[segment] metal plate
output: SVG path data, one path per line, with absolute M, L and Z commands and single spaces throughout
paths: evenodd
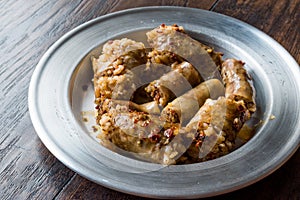
M 97 183 L 116 190 L 142 196 L 161 198 L 191 198 L 212 196 L 232 191 L 253 183 L 268 175 L 281 166 L 298 148 L 300 139 L 300 78 L 299 66 L 283 47 L 267 35 L 251 26 L 240 21 L 217 13 L 196 9 L 176 7 L 148 7 L 123 11 L 111 14 L 95 19 L 76 28 L 65 35 L 54 44 L 45 54 L 40 61 L 33 74 L 29 90 L 29 109 L 33 124 L 39 136 L 48 149 L 64 164 L 81 175 Z M 193 37 L 225 53 L 225 57 L 234 57 L 246 61 L 246 66 L 253 78 L 257 92 L 256 99 L 259 109 L 257 116 L 264 122 L 253 138 L 247 143 L 230 154 L 214 160 L 196 164 L 176 166 L 164 166 L 138 161 L 122 156 L 103 147 L 94 139 L 91 129 L 92 119 L 87 123 L 82 121 L 82 111 L 92 111 L 94 107 L 93 102 L 92 70 L 90 64 L 90 55 L 100 55 L 100 46 L 109 39 L 127 37 L 139 41 L 145 41 L 145 31 L 156 27 L 162 23 L 182 25 Z M 275 120 L 269 120 L 271 115 L 275 116 Z

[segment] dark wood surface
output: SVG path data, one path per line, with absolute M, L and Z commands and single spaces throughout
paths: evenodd
M 62 0 L 58 1 L 52 0 L 0 0 L 0 7 L 0 98 L 0 199 L 115 199 L 119 200 L 132 199 L 144 199 L 111 190 L 96 184 L 80 176 L 66 167 L 53 156 L 40 141 L 32 125 L 28 111 L 27 100 L 28 87 L 32 73 L 40 58 L 53 43 L 63 35 L 77 26 L 87 21 L 111 12 L 136 7 L 158 5 L 169 5 L 199 8 L 229 15 L 246 22 L 256 27 L 269 35 L 285 47 L 298 63 L 300 62 L 300 24 L 300 0 L 294 0 L 200 0 L 164 0 L 160 1 L 156 0 L 149 1 L 143 0 Z M 212 199 L 300 199 L 300 151 L 298 150 L 281 168 L 262 180 L 252 185 L 234 192 L 212 198 Z

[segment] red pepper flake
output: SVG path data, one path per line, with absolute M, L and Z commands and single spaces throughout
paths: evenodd
M 238 111 L 244 111 L 245 108 L 243 107 L 245 106 L 239 105 L 238 107 Z
M 147 120 L 148 121 L 144 121 L 141 126 L 144 127 L 148 126 L 149 125 L 149 121 Z
M 250 118 L 250 114 L 249 110 L 245 110 L 247 111 L 242 112 L 240 116 L 240 118 L 241 122 L 245 122 L 246 121 Z
M 159 134 L 152 134 L 154 135 L 150 135 L 150 137 L 149 137 L 152 142 L 159 142 L 159 141 L 161 137 Z
M 152 142 L 156 142 L 156 143 L 160 141 L 161 137 L 162 136 L 158 133 L 160 133 L 160 129 L 159 128 L 155 128 L 154 129 L 153 128 L 148 136 L 148 137 Z
M 161 98 L 161 96 L 159 92 L 160 91 L 154 91 L 154 100 L 157 101 Z
M 200 140 L 198 141 L 197 141 L 195 145 L 196 147 L 200 147 L 202 145 L 202 141 Z
M 237 118 L 236 117 L 233 121 L 233 128 L 237 130 L 241 129 L 240 128 L 240 120 Z
M 205 139 L 205 134 L 203 130 L 199 130 L 201 131 L 197 131 L 194 136 L 195 140 L 199 140 L 202 141 Z
M 164 136 L 167 136 L 165 137 L 170 138 L 174 136 L 174 132 L 173 129 L 169 128 L 170 129 L 166 129 L 164 132 Z
M 134 123 L 136 124 L 139 120 L 136 118 L 134 118 Z

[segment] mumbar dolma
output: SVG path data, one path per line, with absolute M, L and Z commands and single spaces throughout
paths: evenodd
M 188 62 L 192 64 L 200 74 L 203 80 L 207 80 L 213 78 L 221 79 L 218 70 L 221 64 L 221 60 L 222 53 L 215 52 L 211 47 L 207 46 L 192 38 L 184 31 L 183 27 L 175 25 L 169 26 L 163 24 L 158 27 L 146 33 L 148 42 L 151 47 L 158 50 L 166 50 L 174 53 L 184 58 Z
M 93 58 L 92 62 L 94 71 L 95 101 L 97 113 L 97 123 L 101 130 L 97 136 L 105 146 L 121 154 L 146 161 L 164 164 L 184 164 L 195 163 L 213 159 L 225 155 L 234 150 L 237 133 L 254 112 L 256 108 L 255 99 L 255 91 L 242 61 L 231 59 L 222 61 L 221 54 L 217 53 L 211 48 L 196 42 L 190 37 L 178 26 L 168 26 L 163 25 L 147 33 L 151 48 L 145 48 L 143 44 L 129 39 L 125 39 L 110 41 L 105 44 L 102 54 L 99 58 Z M 174 90 L 178 89 L 178 94 L 161 102 L 154 95 L 150 95 L 143 99 L 145 90 L 149 85 L 162 86 L 167 84 L 160 84 L 168 81 L 177 83 L 172 78 L 174 73 L 184 78 L 187 83 L 188 87 L 182 89 L 180 84 Z M 214 64 L 212 68 L 208 65 L 208 71 L 197 64 L 196 55 L 210 58 Z M 201 76 L 210 72 L 215 73 L 215 69 L 219 70 L 221 77 L 207 76 Z M 193 52 L 201 47 L 200 52 Z M 129 97 L 133 91 L 134 98 Z M 143 100 L 137 100 L 140 96 Z
M 127 155 L 143 160 L 164 164 L 185 164 L 199 162 L 213 159 L 229 153 L 234 147 L 234 142 L 236 135 L 244 123 L 249 118 L 244 118 L 244 113 L 247 109 L 243 101 L 236 101 L 221 96 L 217 100 L 207 99 L 204 104 L 185 127 L 181 127 L 179 123 L 165 123 L 161 121 L 158 115 L 153 115 L 135 110 L 130 110 L 130 108 L 124 104 L 107 100 L 104 106 L 108 111 L 104 114 L 100 124 L 103 129 L 103 134 L 97 136 L 105 142 L 111 142 L 116 146 L 114 150 L 121 152 L 120 150 L 125 150 Z M 120 148 L 119 151 L 116 147 Z
M 162 118 L 168 122 L 185 124 L 195 115 L 198 110 L 204 103 L 208 98 L 215 99 L 221 96 L 224 96 L 224 85 L 217 79 L 210 79 L 200 84 L 194 88 L 185 93 L 181 96 L 178 97 L 171 102 L 162 110 Z
M 133 59 L 142 60 L 146 57 L 142 54 L 145 53 L 145 46 L 142 42 L 138 42 L 130 39 L 124 38 L 122 39 L 110 40 L 106 42 L 103 46 L 102 50 L 101 55 L 97 58 L 93 56 L 91 58 L 94 74 L 96 77 L 103 73 L 103 71 L 110 71 L 111 67 L 107 67 L 110 65 L 114 62 L 120 57 L 125 55 L 129 53 L 127 52 L 137 53 L 140 55 L 135 56 L 132 53 L 129 58 L 128 56 L 126 59 Z
M 120 40 L 109 41 L 105 43 L 102 50 L 102 54 L 98 58 L 92 57 L 92 63 L 94 74 L 93 81 L 94 85 L 95 101 L 97 112 L 97 122 L 98 124 L 103 112 L 102 105 L 105 99 L 115 98 L 119 99 L 126 98 L 124 94 L 127 94 L 134 91 L 136 88 L 136 80 L 139 80 L 139 77 L 132 73 L 131 73 L 130 69 L 147 62 L 147 58 L 144 44 L 136 41 L 124 38 Z
M 256 111 L 255 95 L 255 91 L 254 88 L 251 83 L 251 78 L 244 67 L 244 63 L 242 61 L 234 59 L 227 59 L 222 63 L 221 74 L 226 88 L 225 93 L 225 97 L 228 98 L 236 100 L 243 100 L 245 103 L 249 111 L 252 113 Z
M 97 121 L 99 121 L 103 112 L 101 105 L 106 98 L 120 100 L 131 100 L 135 94 L 136 91 L 146 83 L 148 83 L 171 71 L 171 66 L 184 61 L 183 59 L 173 53 L 164 51 L 151 51 L 153 49 L 145 48 L 143 44 L 130 39 L 122 38 L 124 39 L 118 40 L 110 41 L 103 45 L 103 54 L 98 58 L 92 57 L 92 62 L 94 74 L 93 83 L 94 81 L 95 103 L 97 105 Z
M 200 77 L 198 72 L 188 63 L 184 59 L 172 52 L 162 50 L 160 51 L 145 47 L 142 43 L 129 39 L 124 38 L 120 40 L 108 41 L 103 47 L 103 54 L 98 58 L 92 57 L 92 62 L 94 73 L 94 77 L 93 79 L 95 87 L 95 93 L 97 104 L 106 98 L 110 98 L 124 100 L 131 100 L 135 91 L 147 83 L 151 82 L 163 76 L 169 72 L 184 82 L 187 78 L 188 82 L 187 87 L 192 87 L 200 83 Z M 109 53 L 114 54 L 109 58 Z M 125 47 L 127 43 L 129 47 Z M 104 93 L 99 91 L 106 91 Z M 163 81 L 165 84 L 167 81 Z M 180 91 L 184 91 L 181 88 Z
M 194 67 L 189 63 L 184 60 L 181 64 L 176 64 L 172 66 L 173 70 L 165 74 L 158 79 L 150 83 L 145 89 L 148 94 L 163 107 L 170 101 L 174 99 L 175 97 L 179 96 L 185 92 L 196 86 L 202 82 L 200 75 Z
M 180 127 L 176 130 L 177 134 L 173 141 L 166 146 L 163 146 L 160 151 L 154 152 L 155 157 L 160 158 L 159 163 L 166 164 L 187 164 L 201 162 L 221 157 L 231 152 L 235 147 L 235 140 L 239 131 L 250 116 L 246 117 L 245 112 L 247 112 L 247 108 L 243 100 L 237 101 L 226 98 L 222 96 L 215 100 L 207 99 L 202 107 L 198 111 L 185 127 Z
M 150 153 L 161 147 L 165 143 L 171 138 L 166 136 L 165 137 L 164 132 L 168 129 L 163 127 L 163 124 L 159 118 L 159 115 L 152 115 L 148 113 L 141 111 L 137 110 L 133 110 L 131 106 L 126 105 L 126 103 L 109 99 L 106 99 L 103 104 L 103 109 L 105 110 L 105 114 L 103 114 L 99 122 L 101 129 L 102 133 L 97 136 L 104 142 L 112 142 L 116 146 L 126 151 L 133 153 Z
M 186 156 L 186 160 L 191 163 L 204 161 L 213 159 L 227 154 L 233 150 L 236 136 L 239 131 L 243 125 L 249 118 L 245 118 L 245 112 L 247 112 L 247 109 L 243 101 L 237 101 L 229 99 L 224 97 L 221 97 L 216 100 L 207 99 L 205 103 L 199 110 L 186 127 L 186 132 L 195 132 L 194 136 L 193 141 L 183 156 Z

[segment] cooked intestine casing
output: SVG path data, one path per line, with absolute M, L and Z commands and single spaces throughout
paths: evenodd
M 185 33 L 184 29 L 180 26 L 175 25 L 171 26 L 167 26 L 163 24 L 162 25 L 146 33 L 150 47 L 159 50 L 166 50 L 174 53 L 182 57 L 188 62 L 193 65 L 200 74 L 203 80 L 208 80 L 214 78 L 221 79 L 219 72 L 219 67 L 221 63 L 221 58 L 222 54 L 214 51 L 211 47 L 207 46 L 192 38 L 187 34 Z
M 219 97 L 224 95 L 224 87 L 221 81 L 217 79 L 210 79 L 202 83 L 180 96 L 175 99 L 166 106 L 162 111 L 162 118 L 168 122 L 177 123 L 181 123 L 186 124 L 196 113 L 208 98 L 215 99 Z
M 225 97 L 228 98 L 236 100 L 243 100 L 245 103 L 248 109 L 252 113 L 256 111 L 255 94 L 255 90 L 251 83 L 251 78 L 244 67 L 244 63 L 242 61 L 234 59 L 227 59 L 222 63 L 221 74 L 226 88 L 225 93 Z
M 148 94 L 163 107 L 169 102 L 178 96 L 191 89 L 202 82 L 200 75 L 190 63 L 184 61 L 178 64 L 177 63 L 172 66 L 173 70 L 165 74 L 158 79 L 151 82 L 145 89 Z
M 185 131 L 194 133 L 193 143 L 189 147 L 186 154 L 192 162 L 198 162 L 213 159 L 227 154 L 233 150 L 236 136 L 239 131 L 243 125 L 250 117 L 247 113 L 247 109 L 243 101 L 237 101 L 223 97 L 219 97 L 217 100 L 207 99 L 205 103 L 187 125 Z

